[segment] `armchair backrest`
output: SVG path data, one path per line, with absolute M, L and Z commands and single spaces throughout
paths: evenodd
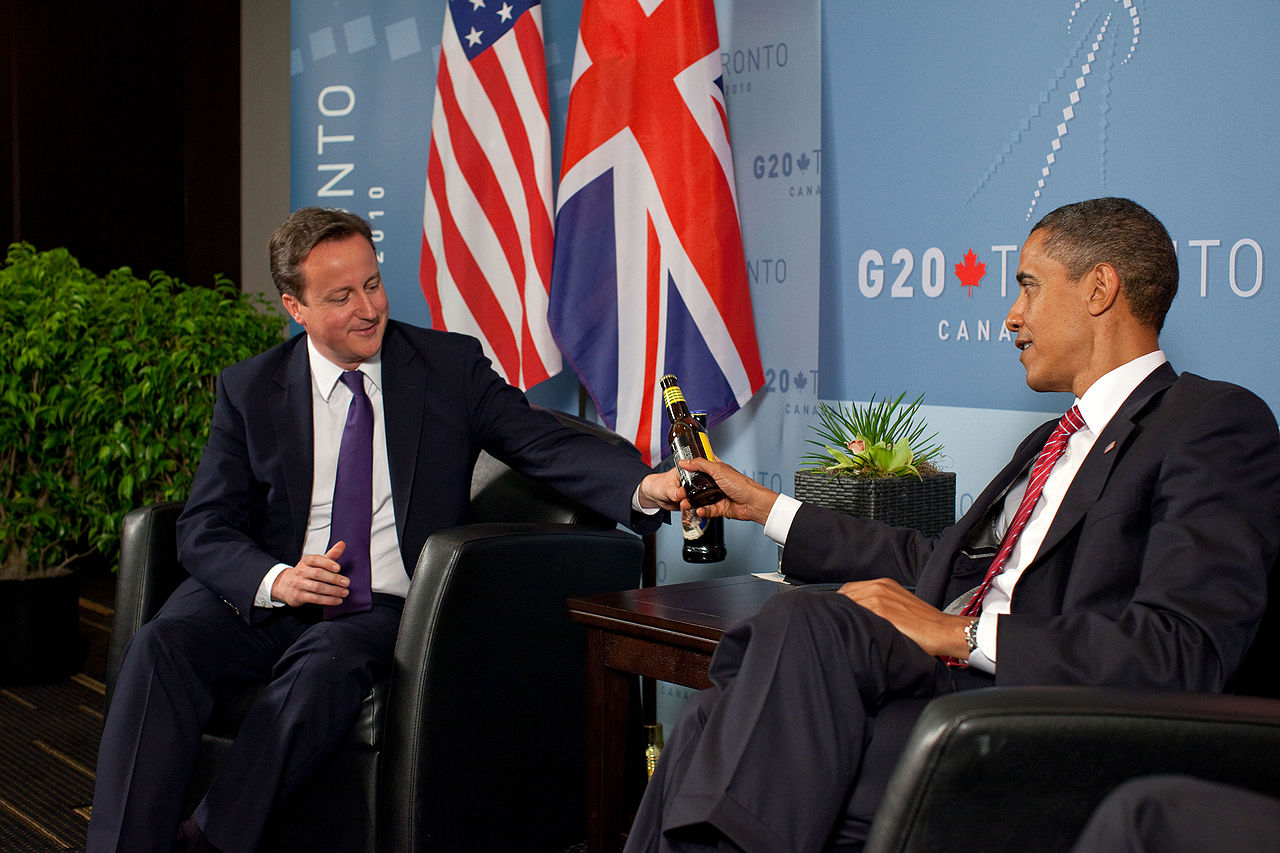
M 552 489 L 513 470 L 483 451 L 474 467 L 471 491 L 471 522 L 518 522 L 576 524 L 598 529 L 612 529 L 617 526 L 613 521 Z M 549 409 L 543 409 L 565 424 L 619 446 L 635 449 L 620 436 L 604 427 L 569 414 Z

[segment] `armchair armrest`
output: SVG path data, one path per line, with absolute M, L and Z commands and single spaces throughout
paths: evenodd
M 416 568 L 397 639 L 379 783 L 379 849 L 559 849 L 583 836 L 585 759 L 583 743 L 585 635 L 567 616 L 566 598 L 634 586 L 640 577 L 644 543 L 631 533 L 563 524 L 483 523 L 443 530 L 429 537 Z
M 872 827 L 866 853 L 952 849 L 1020 849 L 1030 844 L 1041 851 L 1068 850 L 1098 802 L 1124 779 L 1155 773 L 1183 773 L 1275 794 L 1280 787 L 1280 701 L 1244 696 L 1194 693 L 1155 693 L 1088 687 L 1033 687 L 974 690 L 935 699 L 924 710 L 894 771 Z

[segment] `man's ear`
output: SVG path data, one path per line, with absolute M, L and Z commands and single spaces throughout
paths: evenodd
M 282 305 L 296 323 L 303 325 L 301 313 L 301 302 L 291 294 L 285 293 L 281 295 Z
M 1121 291 L 1119 276 L 1114 267 L 1107 263 L 1099 263 L 1086 275 L 1086 279 L 1090 286 L 1087 298 L 1088 309 L 1093 316 L 1099 316 L 1112 308 L 1119 296 Z

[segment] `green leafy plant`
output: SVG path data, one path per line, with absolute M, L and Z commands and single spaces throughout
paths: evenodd
M 806 441 L 822 450 L 806 453 L 801 459 L 802 464 L 834 476 L 888 477 L 895 476 L 921 476 L 921 472 L 932 473 L 937 470 L 935 462 L 943 449 L 935 442 L 936 432 L 922 438 L 928 426 L 917 417 L 924 395 L 909 404 L 903 404 L 904 393 L 895 399 L 876 401 L 874 394 L 865 406 L 818 403 L 820 423 L 810 425 L 819 438 Z
M 216 375 L 222 368 L 281 341 L 285 322 L 262 297 L 241 295 L 230 281 L 220 276 L 213 287 L 191 287 L 159 271 L 139 280 L 127 266 L 99 276 L 81 266 L 66 249 L 38 252 L 27 243 L 10 245 L 0 278 L 0 455 L 0 579 L 62 573 L 80 558 L 98 554 L 113 565 L 117 556 L 120 521 L 127 510 L 147 502 L 185 498 L 207 434 L 212 411 Z

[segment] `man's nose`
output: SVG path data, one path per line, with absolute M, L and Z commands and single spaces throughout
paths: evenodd
M 373 295 L 360 288 L 356 294 L 356 300 L 355 309 L 357 314 L 362 317 L 370 317 L 377 313 L 374 304 Z
M 1019 296 L 1009 310 L 1006 316 L 1005 323 L 1005 327 L 1015 335 L 1023 324 L 1022 311 L 1022 297 Z

